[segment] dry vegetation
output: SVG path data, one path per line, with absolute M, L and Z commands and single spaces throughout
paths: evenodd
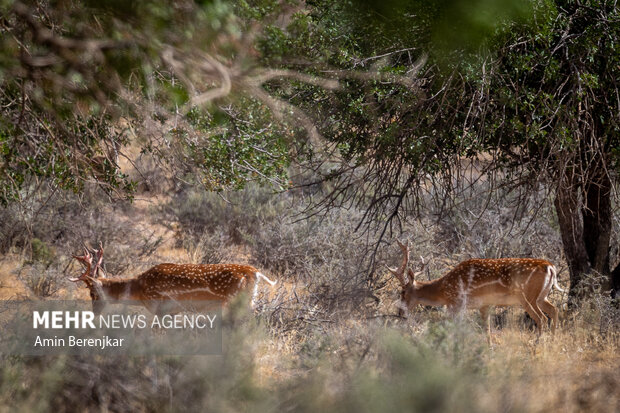
M 351 209 L 299 221 L 307 200 L 304 194 L 275 194 L 253 187 L 223 196 L 188 188 L 164 198 L 144 191 L 138 203 L 109 206 L 91 192 L 80 198 L 55 195 L 2 211 L 1 230 L 0 295 L 3 299 L 88 297 L 85 292 L 64 280 L 78 269 L 69 259 L 83 240 L 105 242 L 108 273 L 133 276 L 156 262 L 243 262 L 253 264 L 281 281 L 273 291 L 264 288 L 256 315 L 238 301 L 225 312 L 224 355 L 192 357 L 19 357 L 0 355 L 0 411 L 130 411 L 321 411 L 325 412 L 452 411 L 568 411 L 620 411 L 620 315 L 596 277 L 592 277 L 593 298 L 578 312 L 562 315 L 562 325 L 555 337 L 547 334 L 538 341 L 518 309 L 498 311 L 492 343 L 488 344 L 475 312 L 452 319 L 441 311 L 421 309 L 407 321 L 394 317 L 398 286 L 383 268 L 398 261 L 398 249 L 386 242 L 377 250 L 376 270 L 369 273 L 367 239 L 354 231 L 361 212 Z M 560 283 L 566 285 L 567 277 L 554 217 L 547 207 L 514 215 L 509 196 L 497 195 L 501 201 L 483 211 L 475 196 L 437 223 L 432 214 L 407 223 L 403 233 L 411 238 L 414 252 L 430 260 L 426 276 L 433 278 L 466 257 L 533 256 L 549 259 L 560 267 Z M 556 292 L 551 299 L 562 309 L 565 298 Z

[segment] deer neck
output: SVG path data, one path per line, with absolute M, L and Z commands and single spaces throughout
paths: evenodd
M 140 300 L 141 298 L 140 290 L 135 279 L 100 279 L 102 289 L 105 294 L 107 300 L 116 301 L 125 300 L 129 301 L 134 300 Z
M 416 294 L 420 304 L 426 305 L 437 306 L 447 305 L 446 295 L 444 292 L 443 286 L 439 279 L 431 281 L 416 281 L 415 286 Z

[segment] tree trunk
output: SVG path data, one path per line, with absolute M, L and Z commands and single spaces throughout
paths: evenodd
M 610 272 L 609 251 L 609 247 L 611 236 L 612 221 L 611 200 L 611 182 L 608 175 L 599 163 L 598 168 L 592 171 L 592 175 L 587 177 L 584 186 L 583 196 L 585 204 L 582 211 L 584 234 L 584 241 L 589 261 L 593 269 L 602 275 L 609 276 Z
M 582 220 L 581 207 L 579 200 L 579 186 L 576 177 L 569 171 L 566 170 L 558 186 L 556 194 L 555 204 L 565 256 L 568 263 L 570 278 L 569 301 L 569 307 L 575 307 L 583 296 L 583 290 L 580 284 L 584 277 L 590 270 L 590 264 L 584 240 L 584 228 Z
M 611 279 L 611 284 L 612 290 L 611 294 L 612 298 L 619 298 L 620 300 L 620 262 L 612 272 L 610 277 Z

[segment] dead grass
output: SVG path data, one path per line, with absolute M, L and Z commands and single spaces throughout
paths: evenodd
M 538 340 L 532 332 L 510 328 L 495 333 L 493 346 L 484 345 L 484 333 L 466 322 L 467 331 L 461 331 L 462 326 L 450 325 L 439 339 L 432 330 L 438 327 L 435 322 L 414 326 L 398 326 L 406 341 L 414 341 L 413 346 L 430 347 L 430 363 L 439 363 L 464 375 L 463 379 L 472 381 L 470 390 L 474 391 L 478 411 L 557 411 L 578 412 L 587 411 L 602 412 L 617 411 L 620 407 L 620 360 L 617 333 L 604 338 L 593 336 L 591 332 L 579 326 L 566 327 L 553 336 L 548 334 Z M 349 320 L 339 325 L 328 328 L 326 333 L 331 342 L 322 354 L 329 360 L 329 376 L 334 376 L 323 385 L 330 386 L 340 377 L 344 379 L 365 366 L 375 366 L 378 361 L 375 347 L 381 333 L 359 320 Z M 270 388 L 285 386 L 291 379 L 307 374 L 304 350 L 300 351 L 298 343 L 288 343 L 295 337 L 279 337 L 259 355 L 258 360 L 266 363 L 257 369 L 260 383 L 271 383 Z M 289 368 L 282 368 L 282 352 L 289 357 Z M 337 391 L 336 387 L 321 389 L 327 392 Z M 422 381 L 426 371 L 417 371 Z M 350 391 L 346 386 L 340 392 Z M 281 354 L 277 358 L 271 354 Z
M 240 319 L 228 333 L 224 356 L 142 360 L 119 357 L 113 360 L 56 358 L 33 360 L 4 357 L 0 374 L 0 405 L 36 410 L 110 410 L 135 409 L 140 410 L 271 411 L 369 412 L 374 411 L 528 411 L 605 412 L 620 411 L 619 328 L 612 317 L 610 327 L 601 328 L 605 306 L 595 305 L 570 318 L 563 314 L 561 327 L 555 336 L 546 333 L 540 340 L 519 321 L 522 309 L 509 309 L 507 326 L 495 330 L 490 346 L 474 312 L 453 319 L 441 311 L 420 310 L 406 321 L 394 317 L 399 286 L 382 264 L 398 262 L 398 250 L 387 245 L 382 251 L 371 289 L 379 302 L 363 297 L 343 303 L 333 301 L 351 276 L 363 281 L 354 267 L 364 256 L 350 231 L 352 212 L 315 223 L 295 224 L 279 216 L 281 206 L 251 204 L 252 194 L 238 198 L 247 203 L 227 212 L 227 205 L 210 200 L 217 208 L 204 223 L 195 221 L 192 208 L 183 208 L 184 225 L 174 221 L 170 206 L 162 216 L 162 205 L 175 201 L 172 197 L 145 200 L 124 208 L 103 210 L 86 234 L 105 234 L 110 243 L 105 252 L 120 276 L 134 276 L 158 262 L 202 262 L 218 256 L 222 261 L 255 264 L 268 276 L 279 280 L 273 289 L 261 283 L 256 314 L 237 314 L 238 309 L 230 309 L 230 317 Z M 429 226 L 423 229 L 410 223 L 408 228 L 416 253 L 430 259 L 428 277 L 435 278 L 461 259 L 481 251 L 516 251 L 519 243 L 513 239 L 509 244 L 486 228 L 475 243 L 457 243 L 469 225 L 460 218 L 451 254 L 436 241 L 446 229 Z M 21 254 L 0 259 L 0 299 L 11 299 L 29 293 L 16 274 L 26 261 Z M 88 298 L 87 291 L 67 281 L 52 299 Z M 70 243 L 61 239 L 55 246 L 55 263 L 78 251 L 64 248 Z M 531 238 L 554 244 L 545 225 L 542 233 Z M 551 298 L 559 309 L 566 298 L 557 293 Z M 538 243 L 535 250 L 557 253 L 557 249 Z M 69 264 L 63 276 L 75 275 L 79 266 Z M 253 228 L 243 228 L 244 219 L 255 211 L 261 211 L 246 223 Z M 562 267 L 560 255 L 547 257 Z M 114 225 L 124 225 L 120 234 Z
M 16 269 L 20 266 L 23 259 L 17 256 L 9 255 L 0 260 L 0 300 L 7 300 L 14 299 L 17 297 L 22 296 L 27 294 L 27 289 L 19 280 L 16 275 Z
M 545 410 L 577 412 L 584 411 L 617 411 L 620 406 L 620 374 L 617 370 L 620 360 L 618 349 L 618 334 L 595 343 L 591 334 L 579 326 L 565 327 L 554 336 L 546 335 L 537 343 L 532 334 L 510 329 L 502 333 L 487 360 L 489 371 L 488 379 L 492 383 L 499 383 L 501 388 L 511 386 L 509 404 L 520 406 L 524 411 L 541 411 Z M 497 403 L 496 397 L 488 394 L 486 403 Z M 598 394 L 592 393 L 590 389 L 597 389 Z M 530 397 L 521 398 L 525 393 Z

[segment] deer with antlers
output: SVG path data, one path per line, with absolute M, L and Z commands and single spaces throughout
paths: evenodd
M 156 265 L 135 278 L 127 279 L 107 278 L 102 267 L 103 257 L 103 248 L 101 244 L 99 250 L 95 250 L 95 257 L 86 247 L 84 256 L 74 256 L 84 267 L 84 271 L 79 277 L 68 279 L 74 282 L 84 282 L 89 290 L 95 313 L 100 313 L 107 303 L 123 301 L 138 301 L 152 312 L 157 314 L 171 308 L 181 308 L 173 304 L 185 301 L 203 302 L 218 301 L 225 303 L 242 291 L 252 289 L 252 306 L 253 308 L 259 280 L 264 280 L 272 286 L 277 282 L 269 279 L 252 266 L 233 264 L 177 264 L 165 263 Z
M 473 259 L 462 262 L 442 277 L 431 281 L 416 281 L 416 277 L 421 272 L 415 273 L 408 267 L 410 250 L 408 240 L 406 244 L 397 241 L 403 253 L 403 259 L 400 268 L 388 268 L 391 273 L 395 275 L 402 287 L 399 309 L 399 315 L 404 315 L 405 311 L 412 309 L 418 304 L 434 306 L 446 306 L 453 313 L 466 308 L 479 309 L 487 331 L 490 337 L 489 306 L 508 306 L 521 305 L 536 323 L 538 335 L 540 335 L 549 315 L 552 321 L 551 329 L 553 333 L 558 323 L 558 310 L 548 301 L 547 297 L 553 287 L 560 291 L 565 291 L 558 286 L 556 267 L 547 260 L 527 258 Z

